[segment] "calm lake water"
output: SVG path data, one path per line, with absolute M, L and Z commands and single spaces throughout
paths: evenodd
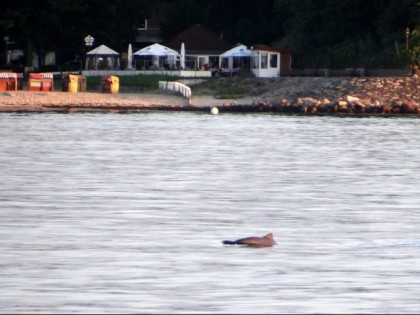
M 354 118 L 291 116 L 267 114 L 228 114 L 212 115 L 201 113 L 145 112 L 130 114 L 0 114 L 0 121 L 0 313 L 417 313 L 420 309 L 420 120 L 413 118 Z M 221 240 L 263 235 L 273 232 L 278 246 L 260 249 L 221 245 Z

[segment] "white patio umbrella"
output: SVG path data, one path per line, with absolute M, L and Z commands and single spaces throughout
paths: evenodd
M 105 60 L 107 61 L 107 65 L 113 69 L 114 65 L 118 60 L 119 53 L 113 50 L 105 45 L 101 45 L 86 53 L 86 69 L 88 69 L 89 65 L 93 63 L 93 68 L 97 69 L 99 62 Z
M 251 55 L 251 50 L 248 50 L 246 46 L 244 45 L 239 45 L 221 54 L 220 57 L 224 58 L 235 57 L 250 57 Z
M 127 63 L 127 70 L 132 70 L 133 68 L 133 64 L 132 66 L 133 60 L 133 55 L 131 42 L 128 46 L 128 50 Z
M 159 56 L 178 56 L 179 54 L 178 52 L 160 44 L 156 43 L 139 50 L 132 55 L 137 56 L 146 56 L 148 55 L 161 57 Z
M 239 45 L 225 52 L 220 55 L 220 63 L 222 62 L 222 58 L 227 58 L 228 60 L 229 68 L 233 68 L 233 58 L 238 58 L 251 57 L 252 53 L 250 49 L 249 51 L 245 45 Z
M 180 66 L 181 70 L 185 69 L 185 46 L 184 42 L 182 42 L 180 52 Z
M 171 61 L 171 62 L 175 62 L 176 59 L 179 55 L 180 54 L 176 51 L 160 44 L 156 43 L 141 49 L 134 53 L 133 56 L 153 56 L 156 58 L 155 63 L 156 66 L 160 65 L 159 64 L 159 58 L 167 56 Z

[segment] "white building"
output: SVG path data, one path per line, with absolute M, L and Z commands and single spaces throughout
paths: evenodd
M 251 47 L 251 70 L 256 77 L 277 77 L 289 74 L 291 69 L 291 53 L 284 49 L 280 49 L 267 46 L 263 45 L 255 45 Z

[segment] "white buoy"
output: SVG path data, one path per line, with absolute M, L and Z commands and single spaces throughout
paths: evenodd
M 217 107 L 212 107 L 210 111 L 210 112 L 212 115 L 216 115 L 220 112 L 219 111 Z

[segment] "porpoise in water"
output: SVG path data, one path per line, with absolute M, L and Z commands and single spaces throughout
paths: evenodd
M 274 240 L 272 232 L 262 237 L 255 237 L 255 236 L 243 238 L 233 241 L 226 240 L 222 241 L 223 244 L 228 245 L 243 245 L 251 247 L 271 247 L 276 244 L 278 244 Z

